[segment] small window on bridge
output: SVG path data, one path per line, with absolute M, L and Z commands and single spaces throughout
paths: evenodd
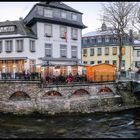
M 46 92 L 43 96 L 43 97 L 47 97 L 50 96 L 48 97 L 53 96 L 59 96 L 57 97 L 62 96 L 59 92 L 55 91 L 50 91 Z
M 29 100 L 30 98 L 30 97 L 27 93 L 20 91 L 18 91 L 14 93 L 10 96 L 9 100 Z

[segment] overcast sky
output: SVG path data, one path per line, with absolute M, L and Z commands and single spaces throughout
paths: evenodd
M 73 8 L 83 13 L 83 23 L 88 27 L 85 29 L 83 29 L 82 34 L 88 33 L 88 32 L 96 30 L 98 28 L 100 28 L 102 23 L 101 22 L 99 19 L 100 19 L 100 16 L 102 8 L 101 3 L 103 2 L 64 2 L 64 3 Z M 12 20 L 17 20 L 21 17 L 23 17 L 24 18 L 28 13 L 36 2 L 0 2 L 0 23 L 1 21 Z

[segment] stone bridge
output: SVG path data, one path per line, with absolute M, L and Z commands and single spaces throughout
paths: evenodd
M 91 109 L 92 107 L 96 107 L 95 108 L 99 105 L 105 107 L 105 105 L 113 105 L 114 101 L 116 104 L 116 100 L 113 100 L 115 97 L 120 98 L 120 96 L 116 96 L 117 94 L 116 88 L 116 84 L 112 82 L 104 83 L 88 83 L 78 84 L 71 83 L 73 84 L 59 85 L 49 85 L 51 84 L 45 85 L 41 84 L 40 81 L 0 81 L 0 111 L 7 112 L 9 112 L 21 114 L 27 114 L 31 112 L 38 111 L 42 113 L 46 112 L 51 114 L 63 112 L 92 112 Z

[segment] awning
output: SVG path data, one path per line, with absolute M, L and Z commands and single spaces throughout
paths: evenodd
M 24 60 L 28 59 L 28 57 L 0 57 L 0 60 L 22 60 L 20 59 Z

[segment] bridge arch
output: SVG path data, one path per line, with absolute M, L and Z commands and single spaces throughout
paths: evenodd
M 99 93 L 113 93 L 113 92 L 109 87 L 105 86 L 103 87 L 101 87 L 98 92 Z
M 59 97 L 63 95 L 59 92 L 54 90 L 52 90 L 47 92 L 41 97 L 48 97 L 52 96 Z
M 79 95 L 83 95 L 81 96 L 86 95 L 90 95 L 90 94 L 87 90 L 83 89 L 79 89 L 75 91 L 72 93 L 72 96 Z
M 30 100 L 31 99 L 29 95 L 25 92 L 21 91 L 17 91 L 13 93 L 9 98 L 9 100 Z

